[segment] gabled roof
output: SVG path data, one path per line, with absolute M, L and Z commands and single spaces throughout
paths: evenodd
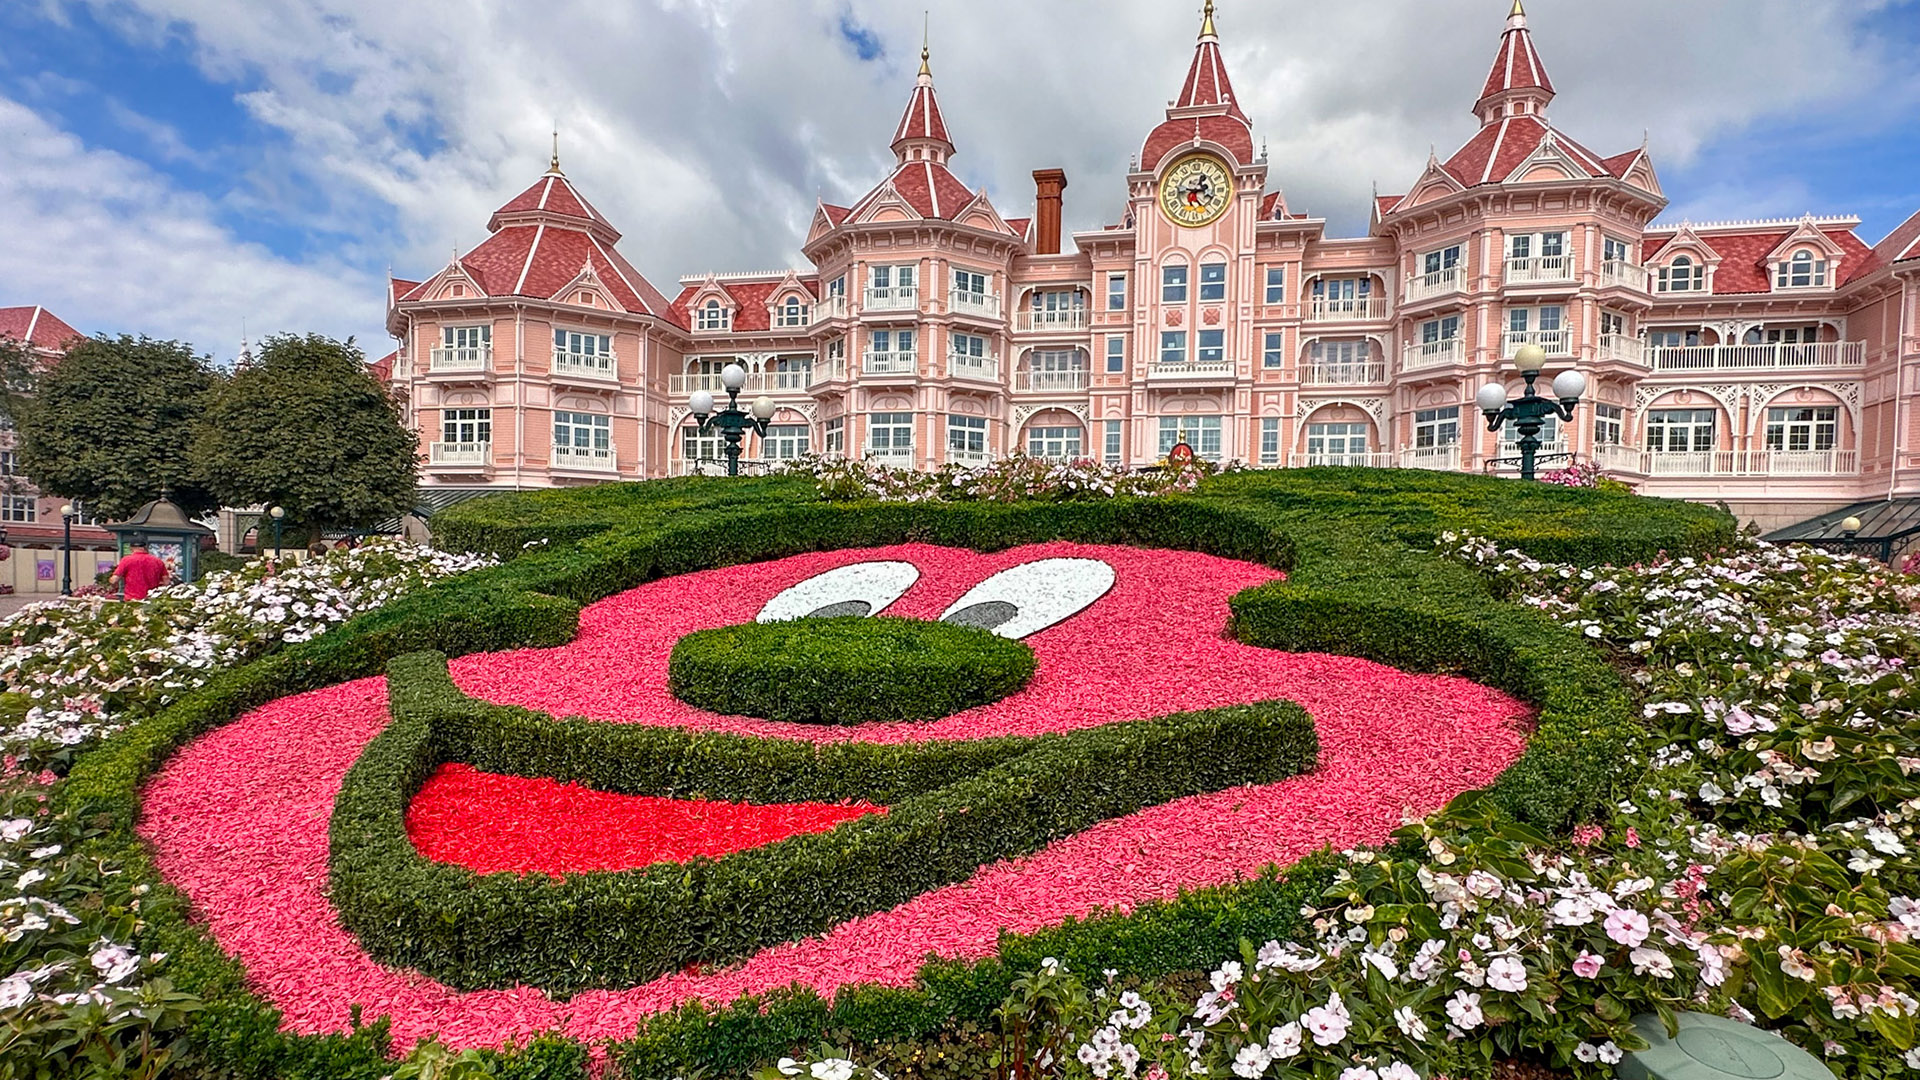
M 1375 196 L 1375 209 L 1377 214 L 1383 216 L 1393 210 L 1406 196 L 1402 195 Z
M 957 220 L 965 209 L 976 200 L 976 195 L 944 165 L 930 161 L 911 161 L 903 164 L 841 216 L 841 221 L 858 218 L 871 206 L 890 192 L 896 195 L 921 217 L 934 220 Z
M 1590 178 L 1619 178 L 1632 163 L 1633 155 L 1621 155 L 1605 160 L 1537 117 L 1525 115 L 1505 118 L 1485 126 L 1444 164 L 1445 170 L 1464 186 L 1503 182 L 1550 138 L 1565 154 L 1575 168 Z M 1610 162 L 1621 162 L 1618 173 Z
M 0 337 L 7 337 L 33 348 L 60 352 L 68 343 L 86 336 L 41 306 L 28 306 L 0 308 Z
M 767 332 L 772 329 L 769 307 L 769 300 L 788 286 L 789 279 L 786 275 L 756 280 L 718 280 L 688 281 L 670 304 L 675 320 L 684 326 L 692 327 L 692 304 L 695 297 L 715 287 L 734 303 L 732 332 L 741 333 Z M 817 300 L 821 291 L 818 277 L 797 278 L 799 284 L 813 300 Z M 805 334 L 806 328 L 783 328 L 782 333 Z
M 1894 263 L 1920 259 L 1920 212 L 1916 212 L 1871 249 L 1868 257 L 1862 261 L 1857 269 L 1849 268 L 1848 281 L 1876 271 Z
M 389 308 L 415 291 L 422 283 L 418 281 L 396 278 L 389 275 Z
M 1712 276 L 1711 295 L 1748 295 L 1772 292 L 1768 259 L 1800 226 L 1796 222 L 1761 229 L 1739 227 L 1685 226 L 1670 231 L 1662 229 L 1646 236 L 1643 241 L 1643 261 L 1649 264 L 1684 231 L 1690 233 L 1719 259 Z M 1871 250 L 1846 225 L 1825 225 L 1818 231 L 1841 250 L 1843 280 L 1834 282 L 1837 287 L 1871 270 Z

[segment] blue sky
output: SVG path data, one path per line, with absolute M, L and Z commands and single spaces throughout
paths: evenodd
M 621 248 L 666 292 L 682 273 L 790 265 L 816 198 L 850 202 L 886 172 L 886 142 L 917 67 L 923 7 L 870 0 L 649 0 L 622 5 L 498 0 L 10 0 L 0 13 L 0 201 L 0 304 L 43 303 L 81 328 L 185 337 L 224 360 L 248 333 L 300 328 L 355 335 L 381 353 L 384 274 L 423 277 L 483 237 L 486 215 L 542 169 L 555 122 L 569 174 L 627 235 Z M 1629 149 L 1647 132 L 1676 220 L 1856 212 L 1871 243 L 1920 206 L 1920 0 L 1529 0 L 1536 40 L 1560 90 L 1555 123 L 1603 154 Z M 1228 0 L 1219 17 L 1232 77 L 1272 152 L 1272 183 L 1343 235 L 1363 231 L 1368 192 L 1405 190 L 1433 146 L 1443 157 L 1473 132 L 1470 105 L 1495 49 L 1508 0 L 1376 0 L 1360 5 Z M 955 169 L 1012 217 L 1031 212 L 1031 169 L 1067 168 L 1069 228 L 1117 219 L 1127 163 L 1185 72 L 1197 14 L 1163 0 L 930 0 L 936 82 L 961 151 Z

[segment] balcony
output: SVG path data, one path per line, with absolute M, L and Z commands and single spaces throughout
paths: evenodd
M 1313 467 L 1367 468 L 1391 468 L 1397 465 L 1396 455 L 1389 453 L 1320 453 L 1308 452 L 1292 454 L 1289 460 L 1289 466 L 1294 468 Z
M 1796 368 L 1856 368 L 1865 366 L 1865 343 L 1856 341 L 1797 344 L 1776 344 L 1657 347 L 1648 349 L 1651 366 L 1657 371 L 1754 371 Z
M 1001 315 L 1001 298 L 995 294 L 963 292 L 956 291 L 950 294 L 949 303 L 952 314 L 998 320 Z
M 1623 287 L 1638 292 L 1651 294 L 1651 282 L 1649 272 L 1646 268 L 1621 260 L 1605 260 L 1601 265 L 1599 283 L 1601 287 Z
M 491 368 L 493 349 L 489 346 L 477 347 L 437 347 L 430 350 L 428 373 L 435 374 L 483 373 Z
M 1309 322 L 1344 322 L 1382 320 L 1390 317 L 1385 297 L 1364 297 L 1349 299 L 1313 299 L 1310 304 L 1307 317 Z
M 1599 358 L 1603 361 L 1612 361 L 1642 366 L 1646 364 L 1644 343 L 1638 339 L 1618 334 L 1605 334 L 1600 337 Z
M 616 463 L 613 451 L 609 449 L 555 446 L 552 451 L 551 464 L 554 469 L 612 474 L 616 472 Z
M 849 307 L 847 297 L 843 295 L 834 295 L 821 300 L 813 307 L 812 322 L 816 326 L 826 321 L 848 317 Z
M 914 451 L 910 448 L 867 449 L 865 456 L 868 461 L 896 468 L 911 469 L 916 465 Z
M 979 468 L 992 464 L 994 458 L 990 452 L 982 450 L 967 450 L 948 448 L 946 460 L 948 464 L 956 465 L 969 468 Z
M 1575 278 L 1572 255 L 1558 255 L 1515 258 L 1507 259 L 1505 265 L 1505 283 L 1510 286 L 1570 284 Z
M 1308 363 L 1301 368 L 1301 381 L 1304 385 L 1321 386 L 1344 386 L 1365 385 L 1385 382 L 1387 378 L 1386 363 L 1379 361 L 1341 363 Z
M 1591 462 L 1603 470 L 1613 472 L 1641 473 L 1644 469 L 1644 454 L 1639 448 L 1620 444 L 1601 444 L 1596 446 L 1590 456 Z
M 1571 354 L 1571 334 L 1565 330 L 1537 330 L 1533 331 L 1509 331 L 1504 336 L 1504 357 L 1511 360 L 1521 348 L 1528 345 L 1538 345 L 1550 356 L 1567 356 Z
M 1149 383 L 1219 384 L 1232 382 L 1236 375 L 1236 364 L 1230 360 L 1179 362 L 1178 363 L 1148 362 L 1146 375 Z
M 896 286 L 894 287 L 870 287 L 865 291 L 863 312 L 910 312 L 918 310 L 919 296 L 917 286 Z
M 811 382 L 811 365 L 776 370 L 760 376 L 767 389 L 777 393 L 785 392 L 790 393 L 805 391 Z
M 982 381 L 995 381 L 997 377 L 997 364 L 993 359 L 956 353 L 949 353 L 948 377 Z
M 1401 468 L 1424 469 L 1438 471 L 1458 471 L 1461 467 L 1461 447 L 1457 444 L 1439 446 L 1402 449 L 1399 464 Z
M 674 401 L 679 401 L 695 390 L 706 390 L 724 399 L 726 392 L 719 372 L 676 374 L 669 376 L 669 392 Z M 761 373 L 750 373 L 740 392 L 744 395 L 760 393 L 766 389 L 766 377 Z
M 1543 441 L 1536 451 L 1537 458 L 1542 459 L 1539 463 L 1542 468 L 1559 468 L 1571 462 L 1569 447 L 1563 437 L 1547 441 Z M 1491 466 L 1501 471 L 1517 470 L 1521 453 L 1517 440 L 1505 437 L 1512 434 L 1512 429 L 1507 427 L 1499 444 L 1495 456 L 1499 463 Z
M 1408 280 L 1406 287 L 1406 302 L 1410 304 L 1444 298 L 1464 291 L 1466 283 L 1464 268 L 1458 266 L 1429 273 L 1412 275 Z
M 1414 371 L 1464 363 L 1466 356 L 1464 341 L 1459 336 L 1407 346 L 1403 355 L 1402 371 Z
M 1025 371 L 1017 372 L 1014 387 L 1016 391 L 1044 393 L 1068 393 L 1086 390 L 1089 384 L 1089 372 L 1083 368 L 1072 369 Z
M 848 368 L 844 358 L 837 358 L 825 364 L 816 365 L 811 371 L 808 385 L 809 389 L 815 389 L 829 382 L 845 380 L 848 376 Z
M 911 376 L 917 374 L 918 366 L 917 354 L 898 352 L 877 352 L 869 351 L 863 355 L 862 371 L 869 375 Z
M 433 442 L 429 448 L 429 464 L 434 467 L 461 467 L 471 469 L 490 467 L 492 460 L 491 441 L 485 442 Z
M 590 354 L 556 351 L 553 356 L 552 375 L 611 382 L 618 380 L 614 357 L 606 354 Z
M 1060 309 L 1028 309 L 1017 312 L 1014 323 L 1014 331 L 1024 333 L 1064 333 L 1087 330 L 1089 323 L 1087 310 L 1083 306 Z
M 1773 450 L 1731 451 L 1649 452 L 1642 455 L 1641 472 L 1650 477 L 1827 477 L 1857 475 L 1859 471 L 1858 450 L 1826 450 L 1783 451 Z

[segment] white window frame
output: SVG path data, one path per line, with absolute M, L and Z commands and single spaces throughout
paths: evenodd
M 1705 291 L 1706 285 L 1706 265 L 1687 253 L 1679 253 L 1658 268 L 1656 286 L 1659 293 L 1689 293 Z
M 0 522 L 19 524 L 29 524 L 36 523 L 38 519 L 38 495 L 5 494 L 0 496 Z
M 1337 458 L 1366 457 L 1372 453 L 1371 425 L 1364 421 L 1350 422 L 1324 422 L 1307 424 L 1305 430 L 1307 454 L 1314 458 Z
M 1123 460 L 1122 443 L 1122 420 L 1104 420 L 1103 447 L 1105 461 L 1109 464 L 1119 464 Z
M 453 407 L 441 409 L 441 442 L 460 445 L 489 445 L 491 441 L 491 407 L 472 408 Z
M 1461 266 L 1465 247 L 1461 244 L 1453 244 L 1433 251 L 1422 253 L 1421 257 L 1422 273 L 1428 275 L 1435 274 Z
M 479 324 L 477 325 L 443 326 L 443 347 L 450 349 L 491 349 L 491 324 Z
M 776 325 L 782 327 L 804 327 L 810 324 L 811 307 L 797 295 L 789 295 L 776 309 Z
M 1220 415 L 1202 416 L 1183 415 L 1179 416 L 1163 416 L 1159 418 L 1159 456 L 1164 458 L 1175 445 L 1185 442 L 1194 449 L 1196 456 L 1217 464 L 1223 458 L 1223 419 Z
M 1228 267 L 1226 261 L 1200 263 L 1197 298 L 1202 303 L 1215 303 L 1224 302 L 1226 298 Z
M 1174 263 L 1161 266 L 1161 295 L 1162 303 L 1175 304 L 1187 304 L 1190 290 L 1190 269 L 1185 263 Z
M 832 457 L 843 456 L 845 452 L 845 418 L 832 418 L 823 422 L 823 454 Z
M 696 314 L 696 331 L 726 331 L 732 328 L 732 309 L 716 298 L 710 298 L 701 305 Z
M 914 449 L 914 412 L 869 412 L 867 449 L 872 452 L 904 452 L 911 453 Z
M 1413 423 L 1413 444 L 1416 449 L 1438 449 L 1460 445 L 1461 440 L 1461 411 L 1459 405 L 1415 411 Z
M 1258 464 L 1266 466 L 1277 466 L 1280 462 L 1280 419 L 1273 417 L 1261 418 Z
M 1270 370 L 1284 368 L 1286 357 L 1284 332 L 1270 331 L 1264 334 L 1262 363 L 1263 369 Z
M 1186 330 L 1162 331 L 1159 363 L 1164 366 L 1176 366 L 1186 364 L 1188 337 Z
M 947 419 L 948 451 L 984 455 L 987 451 L 987 420 L 983 417 L 950 414 Z
M 1123 373 L 1125 369 L 1125 337 L 1121 335 L 1111 335 L 1106 338 L 1106 372 L 1111 373 Z
M 1719 412 L 1713 409 L 1674 408 L 1650 410 L 1647 414 L 1647 451 L 1651 453 L 1703 453 L 1718 449 Z M 1685 446 L 1676 448 L 1673 444 L 1675 434 L 1680 434 Z
M 1264 294 L 1264 304 L 1269 305 L 1277 305 L 1285 303 L 1286 287 L 1286 266 L 1281 265 L 1266 267 Z
M 1780 261 L 1777 267 L 1775 288 L 1780 289 L 1826 288 L 1830 262 L 1810 249 L 1803 248 L 1794 252 L 1790 258 Z
M 1108 274 L 1107 279 L 1107 289 L 1106 294 L 1108 311 L 1123 311 L 1127 309 L 1128 290 L 1127 285 L 1127 274 Z
M 1618 446 L 1623 444 L 1626 426 L 1625 408 L 1619 405 L 1596 404 L 1594 408 L 1594 441 L 1596 446 Z
M 578 451 L 611 452 L 611 419 L 609 415 L 568 410 L 556 410 L 553 414 L 553 443 L 555 447 Z
M 1776 406 L 1767 408 L 1763 438 L 1765 449 L 1770 452 L 1832 451 L 1838 446 L 1839 418 L 1838 406 L 1810 406 Z M 1806 445 L 1794 445 L 1800 440 Z
M 1059 461 L 1082 461 L 1085 435 L 1084 429 L 1077 425 L 1045 425 L 1027 428 L 1027 456 Z
M 761 442 L 763 460 L 792 460 L 807 456 L 811 449 L 811 432 L 807 424 L 771 424 Z
M 1196 362 L 1204 364 L 1225 362 L 1225 330 L 1221 328 L 1198 330 L 1196 340 Z

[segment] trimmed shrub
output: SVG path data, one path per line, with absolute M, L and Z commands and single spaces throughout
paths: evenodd
M 799 723 L 832 724 L 930 720 L 998 700 L 1026 686 L 1037 664 L 1030 647 L 980 629 L 915 619 L 852 616 L 721 627 L 689 634 L 676 643 L 669 660 L 668 688 L 680 700 L 717 713 Z

